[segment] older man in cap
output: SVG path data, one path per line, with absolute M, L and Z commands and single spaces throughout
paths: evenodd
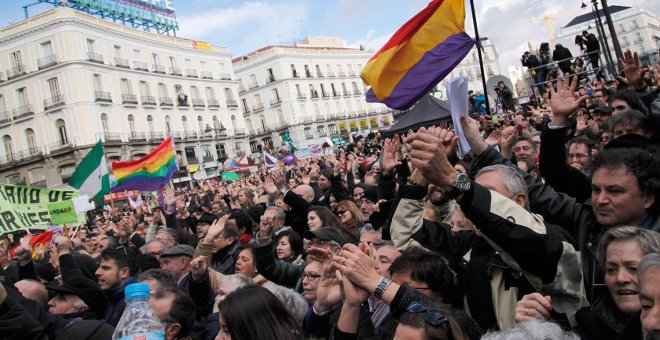
M 195 250 L 191 245 L 179 244 L 163 252 L 160 257 L 161 268 L 165 271 L 171 273 L 177 282 L 177 288 L 185 293 L 189 293 L 189 282 L 188 278 L 190 271 L 190 266 Z

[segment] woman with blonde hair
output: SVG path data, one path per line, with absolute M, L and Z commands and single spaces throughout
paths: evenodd
M 357 204 L 350 200 L 343 200 L 337 204 L 336 212 L 341 222 L 344 226 L 344 230 L 353 237 L 357 237 L 359 229 L 363 226 L 364 222 L 363 214 Z

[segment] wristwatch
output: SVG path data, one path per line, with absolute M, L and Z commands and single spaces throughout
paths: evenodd
M 463 193 L 467 191 L 471 188 L 471 183 L 470 178 L 465 174 L 457 171 L 456 176 L 456 182 L 452 188 L 444 194 L 447 199 L 453 199 Z
M 384 276 L 379 283 L 376 289 L 373 294 L 377 299 L 381 299 L 383 294 L 388 287 L 389 287 L 392 282 L 392 280 Z

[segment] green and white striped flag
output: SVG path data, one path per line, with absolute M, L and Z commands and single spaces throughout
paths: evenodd
M 99 141 L 82 160 L 75 170 L 68 184 L 79 190 L 81 195 L 86 195 L 96 203 L 97 208 L 103 207 L 103 196 L 110 192 L 110 187 L 108 169 L 102 143 L 99 139 Z

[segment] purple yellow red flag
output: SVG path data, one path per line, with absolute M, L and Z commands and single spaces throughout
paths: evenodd
M 464 25 L 465 15 L 465 0 L 433 0 L 420 12 L 403 25 L 377 53 L 371 58 L 362 71 L 361 77 L 365 83 L 372 87 L 367 91 L 366 98 L 367 102 L 380 102 L 391 108 L 403 110 L 411 106 L 451 72 L 469 52 L 476 42 L 465 31 Z

